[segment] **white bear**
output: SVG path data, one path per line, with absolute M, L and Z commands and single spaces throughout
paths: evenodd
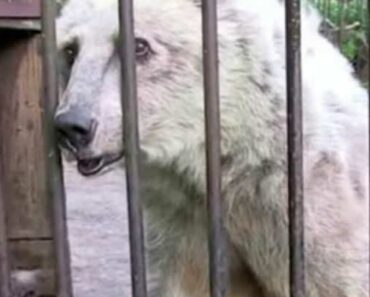
M 222 195 L 226 209 L 225 220 L 230 260 L 230 288 L 228 296 L 289 296 L 286 133 L 285 37 L 283 4 L 277 0 L 220 0 L 218 4 L 222 173 Z M 201 23 L 201 10 L 196 0 L 135 0 L 135 33 L 141 162 L 142 201 L 144 205 L 149 272 L 155 279 L 151 294 L 157 297 L 209 296 L 206 200 L 204 119 Z M 304 112 L 304 167 L 306 286 L 308 297 L 369 297 L 368 204 L 368 141 L 367 92 L 354 77 L 350 65 L 337 49 L 318 33 L 320 20 L 314 11 L 306 7 L 302 12 L 302 79 Z M 61 136 L 61 143 L 77 159 L 79 171 L 88 177 L 109 170 L 124 159 L 120 97 L 120 66 L 118 52 L 118 17 L 116 1 L 69 0 L 57 21 L 58 45 L 63 66 L 61 87 L 62 99 L 55 117 L 55 124 Z

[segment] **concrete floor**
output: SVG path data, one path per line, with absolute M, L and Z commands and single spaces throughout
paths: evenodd
M 71 165 L 65 165 L 65 180 L 67 196 L 68 219 L 73 271 L 75 297 L 109 297 L 130 296 L 130 272 L 128 238 L 126 203 L 125 186 L 125 176 L 123 171 L 115 170 L 99 177 L 85 178 L 79 175 Z

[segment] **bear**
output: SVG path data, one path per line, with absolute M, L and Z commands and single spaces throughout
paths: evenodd
M 209 290 L 205 137 L 204 132 L 204 99 L 200 0 L 134 0 L 135 46 L 140 153 L 141 201 L 144 208 L 145 235 L 150 297 L 201 297 L 211 295 Z M 218 0 L 218 44 L 219 56 L 222 196 L 229 263 L 229 288 L 227 296 L 266 296 L 289 297 L 289 266 L 286 83 L 284 2 L 276 0 Z M 362 297 L 369 296 L 368 138 L 367 91 L 353 75 L 353 69 L 338 49 L 319 33 L 320 17 L 313 7 L 302 5 L 302 70 L 304 182 L 306 297 Z M 60 103 L 55 114 L 55 123 L 61 146 L 69 157 L 76 160 L 79 173 L 91 178 L 124 165 L 120 88 L 119 29 L 117 1 L 70 0 L 65 3 L 57 22 L 57 42 L 60 65 Z

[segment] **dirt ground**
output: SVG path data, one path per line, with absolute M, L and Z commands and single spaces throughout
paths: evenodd
M 123 171 L 115 170 L 100 177 L 86 178 L 79 175 L 71 165 L 65 165 L 65 180 L 67 196 L 68 219 L 73 271 L 75 297 L 108 297 L 131 296 L 128 237 L 125 186 L 125 176 Z

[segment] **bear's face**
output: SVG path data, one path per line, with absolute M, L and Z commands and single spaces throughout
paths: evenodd
M 54 120 L 61 135 L 61 143 L 71 151 L 78 162 L 80 172 L 85 175 L 95 174 L 123 157 L 122 120 L 120 92 L 120 72 L 118 26 L 118 14 L 117 5 L 108 0 L 104 5 L 98 1 L 71 1 L 65 7 L 57 22 L 57 35 L 61 66 L 61 101 Z M 137 0 L 135 4 L 135 49 L 137 73 L 137 93 L 138 101 L 140 142 L 142 150 L 154 158 L 159 158 L 163 155 L 175 155 L 181 152 L 186 146 L 194 144 L 202 138 L 204 129 L 203 118 L 202 63 L 200 9 L 190 0 L 162 0 L 158 1 L 146 0 Z

